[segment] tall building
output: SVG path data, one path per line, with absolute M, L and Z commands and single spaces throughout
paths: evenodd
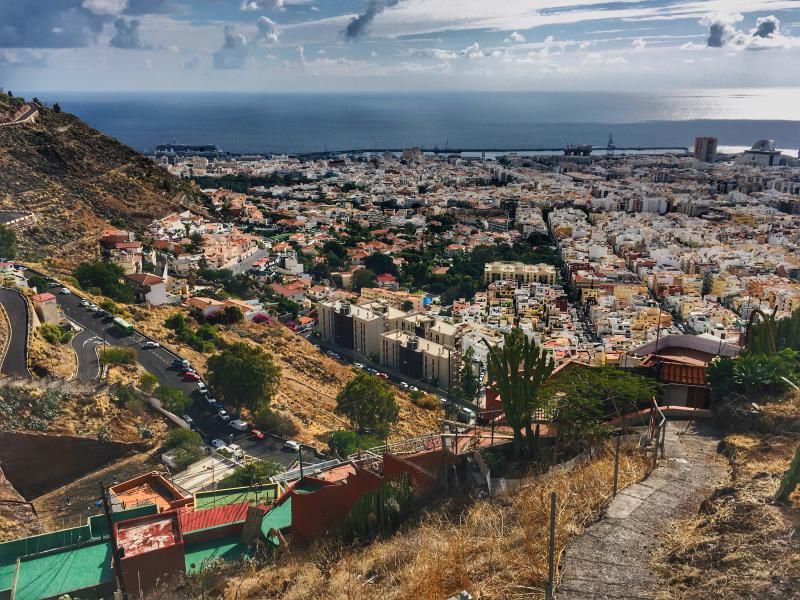
M 694 145 L 694 158 L 699 161 L 712 163 L 716 154 L 718 141 L 716 137 L 696 137 Z

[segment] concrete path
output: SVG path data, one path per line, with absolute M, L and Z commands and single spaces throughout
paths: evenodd
M 703 500 L 724 476 L 727 469 L 724 459 L 716 454 L 718 438 L 692 425 L 685 435 L 686 422 L 672 421 L 667 426 L 665 455 L 658 467 L 647 479 L 624 490 L 613 500 L 603 518 L 569 544 L 560 565 L 561 580 L 555 596 L 559 600 L 652 599 L 659 590 L 658 577 L 650 566 L 653 551 L 661 544 L 659 537 L 672 521 L 694 514 Z

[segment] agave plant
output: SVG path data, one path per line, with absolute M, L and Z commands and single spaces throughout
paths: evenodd
M 495 384 L 500 395 L 506 420 L 513 430 L 515 455 L 520 456 L 528 451 L 525 446 L 522 432 L 524 428 L 530 446 L 533 438 L 532 431 L 533 414 L 543 406 L 544 399 L 539 393 L 542 385 L 553 371 L 554 363 L 549 354 L 529 340 L 519 329 L 513 329 L 510 333 L 504 334 L 504 346 L 486 344 L 489 348 L 487 366 L 487 371 L 490 382 Z

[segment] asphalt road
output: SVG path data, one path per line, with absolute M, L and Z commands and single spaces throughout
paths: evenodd
M 227 443 L 239 443 L 247 453 L 262 459 L 277 462 L 289 468 L 297 458 L 297 453 L 282 451 L 283 442 L 269 437 L 262 441 L 256 440 L 247 432 L 237 432 L 225 423 L 209 408 L 208 403 L 198 392 L 196 383 L 184 381 L 182 375 L 170 365 L 177 355 L 163 348 L 146 349 L 142 347 L 147 338 L 136 332 L 130 335 L 123 334 L 115 328 L 112 322 L 80 305 L 81 298 L 73 294 L 64 295 L 59 293 L 60 286 L 49 289 L 56 297 L 58 303 L 68 318 L 81 327 L 82 331 L 73 338 L 72 345 L 78 356 L 78 378 L 84 381 L 98 380 L 100 371 L 96 348 L 104 345 L 130 347 L 137 351 L 137 361 L 158 379 L 159 384 L 179 388 L 194 401 L 187 412 L 194 422 L 197 430 L 208 441 L 217 437 Z M 310 464 L 320 462 L 311 449 L 303 448 L 302 453 L 304 464 Z M 26 276 L 36 274 L 29 271 Z
M 6 310 L 10 324 L 10 338 L 7 352 L 0 368 L 1 373 L 8 376 L 30 377 L 27 367 L 27 350 L 28 308 L 27 304 L 17 291 L 9 289 L 0 289 L 0 302 Z

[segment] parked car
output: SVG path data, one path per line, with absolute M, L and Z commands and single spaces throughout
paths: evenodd
M 171 361 L 171 366 L 175 368 L 180 368 L 185 366 L 188 367 L 189 365 L 189 361 L 184 359 L 176 358 Z
M 362 363 L 356 362 L 352 364 L 354 365 L 353 366 L 359 369 L 364 369 L 364 365 Z
M 242 460 L 244 457 L 244 453 L 241 447 L 236 444 L 229 444 L 225 449 L 231 453 L 234 459 L 238 460 Z
M 148 340 L 143 344 L 143 348 L 150 349 L 157 348 L 161 347 L 159 343 L 154 341 Z
M 209 406 L 213 406 L 218 403 L 217 399 L 209 395 L 210 396 L 206 396 L 206 400 Z
M 231 421 L 231 417 L 229 413 L 223 408 L 223 409 L 219 410 L 217 414 L 217 415 L 223 422 L 227 423 Z
M 90 306 L 90 302 L 88 300 L 84 299 L 83 298 L 80 302 L 80 305 L 83 307 L 88 307 Z
M 250 429 L 250 434 L 255 438 L 259 440 L 263 440 L 266 438 L 265 437 L 264 433 L 257 429 Z
M 295 441 L 291 440 L 287 440 L 284 444 L 282 450 L 284 451 L 299 452 L 301 447 L 299 443 Z
M 213 439 L 211 442 L 211 446 L 215 449 L 219 449 L 224 448 L 226 447 L 226 443 L 222 440 L 217 438 L 218 439 Z
M 191 427 L 194 423 L 194 421 L 191 416 L 187 415 L 183 415 L 183 420 Z
M 71 294 L 70 290 L 65 287 L 62 287 L 60 291 L 60 294 L 63 295 L 69 295 Z
M 248 423 L 240 419 L 237 419 L 230 421 L 229 426 L 235 430 L 240 431 L 247 431 L 249 427 Z
M 206 384 L 201 381 L 197 383 L 197 389 L 200 393 L 204 395 L 208 393 L 208 388 Z
M 57 281 L 54 280 L 49 283 L 49 287 L 52 288 L 61 286 L 61 284 Z
M 213 401 L 209 403 L 210 408 L 215 411 L 220 412 L 218 411 L 224 410 L 224 406 L 222 404 L 215 400 L 213 400 Z
M 184 381 L 188 381 L 195 382 L 200 381 L 200 376 L 196 373 L 192 371 L 188 371 L 183 374 Z
M 399 385 L 403 388 L 405 388 L 405 389 L 409 388 L 409 384 L 404 381 L 401 381 Z
M 419 391 L 419 388 L 415 386 L 410 386 L 408 391 L 415 392 Z
M 382 379 L 387 380 L 389 379 L 389 376 L 385 373 L 379 372 L 378 374 L 377 372 L 377 377 L 378 377 Z
M 98 306 L 95 304 L 91 304 L 88 306 L 88 310 L 92 312 L 95 312 L 100 310 L 99 306 Z

